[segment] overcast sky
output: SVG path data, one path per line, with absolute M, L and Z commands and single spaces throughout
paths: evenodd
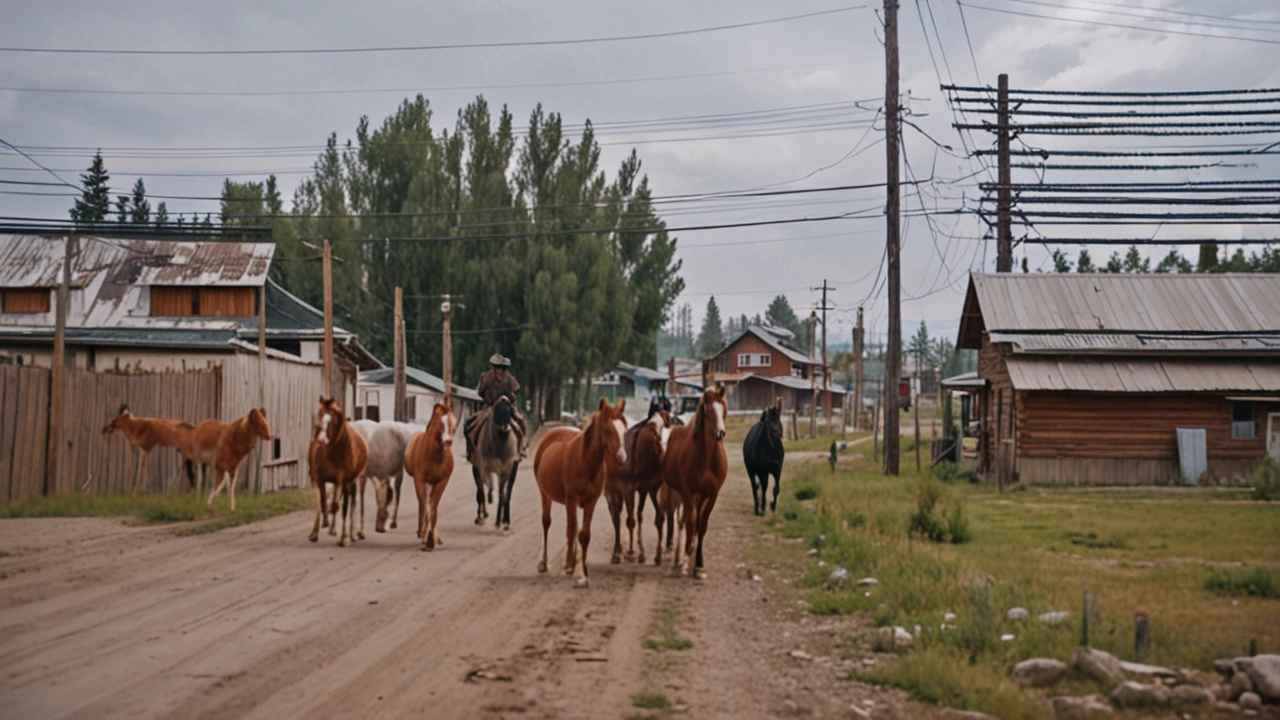
M 151 195 L 216 196 L 226 172 L 243 181 L 276 172 L 288 199 L 329 133 L 348 139 L 362 114 L 377 124 L 414 91 L 422 91 L 435 107 L 436 128 L 452 126 L 457 109 L 482 92 L 494 106 L 509 105 L 520 126 L 538 101 L 570 123 L 635 121 L 788 109 L 746 129 L 719 122 L 688 131 L 601 128 L 604 167 L 611 173 L 635 146 L 657 196 L 773 186 L 782 189 L 883 182 L 885 158 L 880 117 L 885 82 L 878 1 L 866 7 L 804 19 L 676 37 L 581 45 L 325 55 L 120 56 L 0 52 L 0 138 L 19 146 L 90 148 L 89 152 L 33 150 L 36 159 L 74 182 L 101 146 L 117 193 L 142 176 Z M 938 80 L 991 86 L 1006 71 L 1014 87 L 1085 90 L 1175 90 L 1280 86 L 1280 5 L 1272 0 L 1140 0 L 1118 4 L 1094 0 L 980 0 L 963 8 L 953 0 L 905 0 L 900 7 L 901 85 L 912 119 L 949 153 L 915 129 L 904 130 L 905 151 L 915 177 L 934 181 L 921 187 L 926 207 L 947 212 L 976 197 L 979 163 L 962 157 L 964 148 Z M 853 6 L 840 0 L 594 3 L 475 0 L 468 2 L 294 2 L 230 0 L 218 3 L 126 2 L 8 2 L 0 28 L 0 46 L 25 48 L 238 49 L 349 47 L 562 39 L 668 32 L 777 18 Z M 863 219 L 680 233 L 679 255 L 696 321 L 713 292 L 724 316 L 761 313 L 774 293 L 785 292 L 801 315 L 814 305 L 824 278 L 834 286 L 830 333 L 847 339 L 857 304 L 866 303 L 868 328 L 879 335 L 885 326 L 883 286 L 875 286 L 885 245 L 882 188 L 758 200 L 736 210 L 712 203 L 663 211 L 671 227 L 831 215 L 871 209 Z M 973 216 L 943 214 L 909 218 L 903 252 L 904 335 L 925 319 L 934 331 L 954 335 L 968 271 L 994 268 L 994 248 Z M 72 198 L 7 194 L 67 191 L 56 187 L 0 184 L 0 216 L 65 217 Z M 1274 162 L 1259 167 L 1160 173 L 1160 181 L 1218 177 L 1276 177 Z M 0 181 L 54 181 L 19 155 L 0 155 Z M 172 199 L 169 212 L 217 212 L 216 201 Z M 1253 37 L 1267 42 L 1160 33 L 1096 23 Z M 1198 14 L 1250 19 L 1247 29 L 1229 30 Z M 118 93 L 140 91 L 264 93 L 253 96 Z M 856 101 L 866 109 L 800 110 L 793 108 Z M 1044 250 L 1024 249 L 1032 270 L 1048 267 Z M 220 158 L 174 148 L 238 148 Z M 1217 228 L 1217 237 L 1236 238 L 1265 229 Z M 278 95 L 279 91 L 380 90 L 376 92 Z M 243 148 L 303 146 L 266 157 Z M 915 190 L 904 189 L 904 210 L 921 209 Z M 935 61 L 926 46 L 919 13 L 924 13 Z M 37 92 L 33 89 L 113 91 L 117 93 Z

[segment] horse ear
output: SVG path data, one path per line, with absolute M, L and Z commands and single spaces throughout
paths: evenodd
M 608 405 L 607 398 L 601 397 L 599 405 L 598 410 L 604 410 Z
M 725 396 L 725 387 L 722 385 L 718 385 L 715 391 L 718 398 L 723 399 Z
M 625 409 L 626 399 L 624 398 L 620 398 L 616 407 L 617 411 L 621 412 Z

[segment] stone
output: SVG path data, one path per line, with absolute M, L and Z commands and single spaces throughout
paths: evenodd
M 957 617 L 955 613 L 951 612 L 946 612 L 943 617 L 944 622 L 955 622 Z
M 1016 683 L 1025 687 L 1044 687 L 1052 685 L 1063 679 L 1068 671 L 1068 666 L 1060 661 L 1047 658 L 1034 658 L 1017 663 L 1010 672 L 1010 678 Z
M 1193 685 L 1180 685 L 1171 689 L 1169 693 L 1169 700 L 1172 705 L 1176 706 L 1199 705 L 1208 705 L 1213 703 L 1216 699 L 1211 691 L 1205 688 Z
M 1144 679 L 1164 679 L 1168 678 L 1177 679 L 1181 677 L 1176 671 L 1163 667 L 1125 661 L 1121 661 L 1120 665 L 1123 671 L 1128 675 Z
M 1021 620 L 1025 619 L 1029 616 L 1029 612 L 1025 608 L 1019 607 L 1013 607 L 1007 613 L 1007 619 L 1013 621 Z
M 835 571 L 832 572 L 824 583 L 824 587 L 829 591 L 843 584 L 848 578 L 848 570 L 842 567 L 838 567 Z
M 1246 692 L 1239 697 L 1237 702 L 1242 709 L 1249 710 L 1260 710 L 1262 706 L 1262 698 L 1256 693 L 1250 692 Z
M 815 556 L 818 554 L 818 550 L 816 548 L 812 548 L 807 551 L 806 555 L 811 556 Z
M 1222 658 L 1214 661 L 1213 666 L 1214 670 L 1225 678 L 1230 679 L 1235 672 L 1235 660 L 1232 658 Z
M 1076 650 L 1074 657 L 1074 666 L 1084 674 L 1101 682 L 1111 685 L 1120 681 L 1123 676 L 1120 661 L 1114 656 L 1107 652 L 1087 647 L 1081 647 Z
M 871 577 L 859 579 L 855 584 L 857 586 L 875 586 L 880 584 L 878 579 Z
M 962 720 L 997 720 L 997 718 L 987 714 L 976 711 L 959 710 L 948 708 L 943 710 L 943 717 L 948 718 L 956 718 Z
M 1254 687 L 1254 691 L 1262 698 L 1275 702 L 1280 702 L 1280 655 L 1270 654 L 1236 659 L 1237 668 L 1246 672 Z
M 1227 699 L 1234 700 L 1238 699 L 1242 693 L 1254 691 L 1254 686 L 1252 681 L 1247 672 L 1239 671 L 1233 675 L 1229 684 L 1229 694 Z
M 1114 708 L 1100 696 L 1094 695 L 1080 697 L 1064 696 L 1054 697 L 1050 701 L 1055 717 L 1059 720 L 1088 720 L 1102 716 L 1114 715 Z
M 1046 624 L 1052 625 L 1056 625 L 1060 624 L 1068 618 L 1069 613 L 1065 611 L 1055 611 L 1053 612 L 1044 613 L 1038 616 L 1038 620 Z
M 1118 707 L 1125 708 L 1163 706 L 1168 703 L 1168 690 L 1161 685 L 1153 685 L 1130 681 L 1125 681 L 1116 687 L 1110 695 L 1110 700 Z
M 1001 634 L 1000 640 L 1004 642 L 1010 642 L 1014 640 L 1016 636 L 1012 634 Z
M 793 658 L 804 661 L 812 661 L 814 656 L 802 650 L 793 650 L 788 654 Z
M 879 628 L 880 637 L 883 645 L 893 648 L 910 646 L 913 642 L 914 638 L 906 629 L 898 626 Z

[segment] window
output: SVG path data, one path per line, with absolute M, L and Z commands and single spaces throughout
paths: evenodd
M 751 367 L 753 364 L 753 355 L 745 353 L 737 355 L 737 363 L 740 368 L 745 367 Z
M 150 291 L 150 316 L 165 317 L 251 317 L 257 314 L 257 287 L 171 287 L 151 286 Z
M 762 367 L 770 367 L 772 358 L 771 354 L 766 353 L 764 354 L 760 354 L 756 356 L 756 365 Z
M 1231 409 L 1232 414 L 1231 435 L 1232 439 L 1251 439 L 1256 437 L 1256 427 L 1254 421 L 1254 413 L 1253 402 L 1231 402 Z
M 727 354 L 722 354 L 716 358 L 714 368 L 716 372 L 729 372 L 729 358 Z
M 3 305 L 1 310 L 5 313 L 48 313 L 51 308 L 51 290 L 44 288 L 0 289 Z

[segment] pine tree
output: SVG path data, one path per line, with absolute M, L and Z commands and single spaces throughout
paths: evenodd
M 76 201 L 70 212 L 71 218 L 79 228 L 90 227 L 95 224 L 106 221 L 110 210 L 110 202 L 109 176 L 99 150 L 95 155 L 87 173 L 80 176 L 83 189 L 82 197 Z
M 1094 273 L 1098 272 L 1087 249 L 1082 249 L 1077 260 L 1076 269 L 1077 273 Z
M 697 355 L 702 358 L 708 358 L 722 350 L 723 345 L 722 322 L 718 306 L 713 295 L 709 300 L 701 329 L 696 344 Z
M 1149 259 L 1142 258 L 1136 246 L 1131 246 L 1125 255 L 1122 266 L 1123 272 L 1130 273 L 1150 273 Z
M 156 227 L 165 227 L 168 223 L 169 218 L 166 203 L 162 200 L 157 207 L 155 215 L 155 223 Z
M 150 222 L 150 205 L 146 198 L 145 186 L 142 178 L 138 178 L 133 188 L 129 213 L 129 222 L 139 225 L 144 225 Z
M 1190 262 L 1185 258 L 1175 249 L 1171 249 L 1168 255 L 1158 263 L 1154 270 L 1155 273 L 1189 273 L 1193 272 L 1193 268 Z
M 130 197 L 126 195 L 118 195 L 116 202 L 116 221 L 121 224 L 128 222 Z
M 1067 257 L 1065 252 L 1059 249 L 1052 250 L 1052 257 L 1054 265 L 1054 273 L 1068 273 L 1072 272 L 1071 262 Z
M 1216 243 L 1209 242 L 1205 243 L 1201 243 L 1199 247 L 1199 256 L 1196 270 L 1201 273 L 1206 272 L 1212 272 L 1216 270 L 1218 266 L 1218 248 Z

